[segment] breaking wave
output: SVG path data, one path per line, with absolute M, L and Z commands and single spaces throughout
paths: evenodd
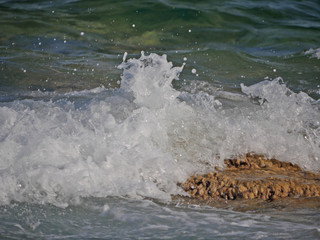
M 255 152 L 284 161 L 290 161 L 310 170 L 320 170 L 320 118 L 319 103 L 303 92 L 296 93 L 288 89 L 281 78 L 248 86 L 241 84 L 241 94 L 233 93 L 215 89 L 209 85 L 204 91 L 195 84 L 179 91 L 172 87 L 172 81 L 177 80 L 184 66 L 176 67 L 163 56 L 155 54 L 146 55 L 142 52 L 141 58 L 124 60 L 118 67 L 123 70 L 120 89 L 99 88 L 66 94 L 56 93 L 33 93 L 33 98 L 0 104 L 0 204 L 6 204 L 12 201 L 23 201 L 41 203 L 49 203 L 64 207 L 71 203 L 77 203 L 84 197 L 128 196 L 133 197 L 149 197 L 161 199 L 170 199 L 170 194 L 180 192 L 175 183 L 185 180 L 191 173 L 207 171 L 211 167 L 223 165 L 223 159 L 248 152 Z

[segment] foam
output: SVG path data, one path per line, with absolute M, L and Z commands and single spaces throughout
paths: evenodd
M 286 161 L 297 163 L 310 170 L 319 170 L 320 142 L 319 106 L 305 93 L 295 93 L 288 89 L 280 79 L 266 81 L 250 86 L 240 85 L 244 95 L 229 93 L 217 90 L 207 91 L 203 89 L 191 91 L 178 91 L 171 86 L 172 80 L 177 79 L 184 66 L 176 67 L 164 56 L 142 54 L 139 59 L 129 59 L 118 66 L 123 70 L 120 88 L 108 90 L 102 87 L 84 91 L 50 95 L 50 101 L 42 100 L 40 96 L 32 100 L 21 100 L 0 104 L 0 204 L 6 204 L 13 200 L 42 203 L 51 203 L 62 207 L 79 202 L 84 197 L 130 196 L 135 198 L 148 197 L 163 199 L 170 199 L 170 194 L 179 192 L 176 182 L 183 181 L 191 174 L 205 172 L 211 167 L 223 164 L 223 159 L 238 154 L 254 151 Z M 228 104 L 232 100 L 233 105 Z
M 311 57 L 315 58 L 320 59 L 320 48 L 315 49 L 311 48 L 309 50 L 305 51 L 306 56 L 307 55 L 311 55 Z

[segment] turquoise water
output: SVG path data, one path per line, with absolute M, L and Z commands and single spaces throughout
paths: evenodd
M 119 64 L 125 51 L 131 56 L 138 56 L 141 50 L 148 52 L 164 53 L 168 55 L 170 60 L 178 64 L 182 63 L 184 56 L 188 59 L 184 76 L 189 80 L 196 77 L 190 74 L 192 68 L 197 68 L 199 75 L 196 79 L 227 87 L 238 88 L 240 82 L 255 83 L 261 81 L 266 77 L 272 78 L 282 76 L 292 89 L 299 91 L 303 90 L 315 98 L 319 98 L 319 94 L 315 93 L 319 88 L 319 60 L 311 54 L 306 54 L 311 48 L 319 54 L 319 3 L 315 1 L 293 1 L 281 3 L 274 1 L 261 2 L 249 1 L 203 1 L 199 3 L 191 3 L 180 1 L 142 1 L 138 2 L 74 1 L 35 1 L 1 1 L 1 83 L 1 89 L 42 90 L 52 91 L 59 90 L 64 91 L 93 88 L 102 85 L 115 87 L 121 73 L 113 67 Z
M 88 200 L 80 206 L 75 206 L 63 209 L 52 206 L 47 206 L 28 204 L 22 204 L 0 208 L 6 213 L 1 215 L 2 226 L 0 232 L 3 239 L 169 239 L 273 239 L 286 239 L 290 238 L 301 239 L 319 239 L 318 221 L 319 214 L 306 210 L 298 210 L 291 212 L 279 209 L 262 213 L 239 213 L 228 210 L 223 210 L 208 208 L 201 208 L 193 206 L 187 208 L 173 205 L 161 204 L 146 200 L 119 199 L 109 198 L 105 199 Z
M 306 170 L 320 171 L 320 4 L 316 1 L 203 1 L 199 2 L 181 1 L 40 1 L 0 1 L 0 236 L 5 239 L 35 239 L 154 238 L 286 239 L 291 238 L 311 239 L 319 238 L 319 209 L 282 210 L 274 209 L 245 213 L 198 206 L 178 206 L 170 201 L 170 194 L 182 193 L 176 184 L 194 173 L 205 172 L 223 164 L 222 159 L 252 151 L 301 165 Z

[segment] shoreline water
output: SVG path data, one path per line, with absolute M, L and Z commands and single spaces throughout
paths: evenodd
M 253 151 L 275 159 L 299 165 L 303 170 L 320 171 L 320 93 L 319 74 L 320 4 L 315 1 L 296 1 L 277 3 L 270 1 L 204 1 L 192 2 L 171 0 L 159 1 L 102 1 L 98 0 L 24 1 L 0 0 L 0 130 L 0 234 L 0 238 L 33 239 L 73 239 L 112 238 L 131 239 L 178 238 L 261 239 L 320 239 L 319 223 L 320 212 L 314 200 L 292 199 L 297 208 L 292 209 L 283 201 L 264 202 L 244 200 L 231 210 L 222 199 L 220 208 L 194 203 L 188 205 L 171 200 L 172 194 L 187 195 L 176 183 L 183 182 L 192 175 L 205 173 L 217 166 L 222 169 L 225 159 Z M 252 204 L 260 209 L 250 211 Z

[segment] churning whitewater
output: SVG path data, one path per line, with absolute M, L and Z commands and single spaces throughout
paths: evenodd
M 210 167 L 223 164 L 223 159 L 248 152 L 254 152 L 281 160 L 296 163 L 308 170 L 320 170 L 320 118 L 319 103 L 303 92 L 296 93 L 287 88 L 283 79 L 266 80 L 251 86 L 241 85 L 242 93 L 232 93 L 219 90 L 207 83 L 205 88 L 201 83 L 187 84 L 177 91 L 172 85 L 172 81 L 177 80 L 184 66 L 174 67 L 172 63 L 167 61 L 167 56 L 154 54 L 146 55 L 142 52 L 141 57 L 126 60 L 126 54 L 119 68 L 123 70 L 120 88 L 116 89 L 99 88 L 77 92 L 64 93 L 32 92 L 32 96 L 26 96 L 12 102 L 3 102 L 0 106 L 0 204 L 6 204 L 12 201 L 48 203 L 63 207 L 78 203 L 85 197 L 129 196 L 134 198 L 149 197 L 166 200 L 174 193 L 181 193 L 176 183 L 184 180 L 193 173 L 203 172 Z

